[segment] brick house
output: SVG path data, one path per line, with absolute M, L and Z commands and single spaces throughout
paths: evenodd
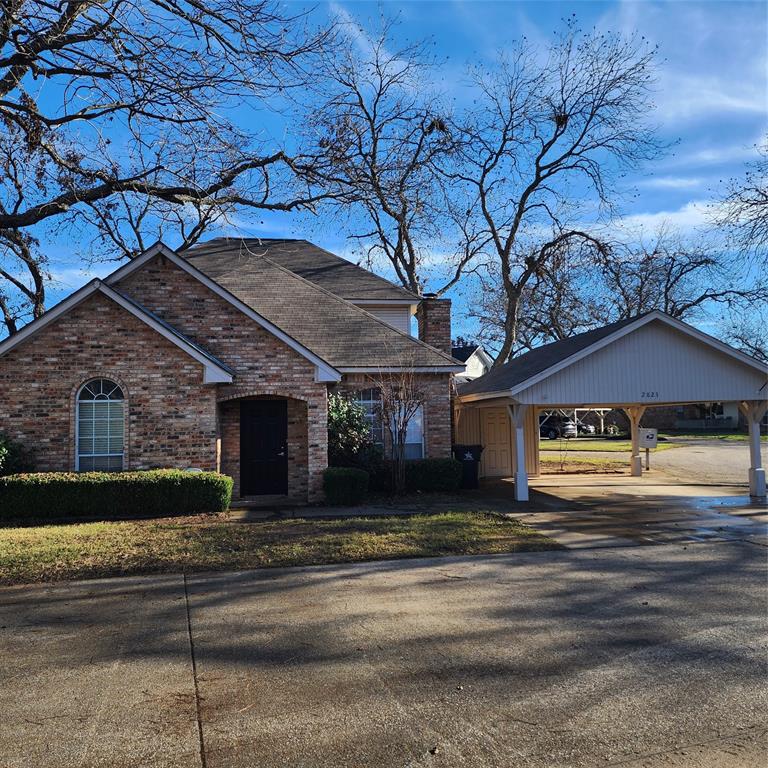
M 405 449 L 411 458 L 450 456 L 451 434 L 451 378 L 464 367 L 451 357 L 450 301 L 419 297 L 306 241 L 217 238 L 179 254 L 159 243 L 101 280 L 92 281 L 0 345 L 0 431 L 35 451 L 38 470 L 189 468 L 220 471 L 234 477 L 236 498 L 272 502 L 283 499 L 299 503 L 321 499 L 322 471 L 327 465 L 327 395 L 339 389 L 358 399 L 367 410 L 374 431 L 385 432 L 376 422 L 377 381 L 406 372 L 418 379 L 425 403 L 412 424 Z M 411 317 L 416 314 L 420 339 L 410 335 Z

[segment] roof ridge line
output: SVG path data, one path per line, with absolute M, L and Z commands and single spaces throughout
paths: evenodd
M 393 289 L 408 294 L 403 299 L 412 299 L 412 303 L 417 303 L 421 300 L 420 296 L 401 285 L 398 285 L 392 281 L 341 256 L 305 238 L 262 238 L 258 237 L 248 238 L 231 238 L 224 236 L 199 243 L 188 249 L 193 255 L 196 246 L 204 246 L 217 240 L 230 240 L 245 245 L 247 240 L 261 240 L 275 242 L 304 243 L 345 265 L 356 268 Z M 251 253 L 250 248 L 246 245 L 245 249 L 247 253 Z
M 418 338 L 406 333 L 384 321 L 355 304 L 300 276 L 264 255 L 257 256 L 263 259 L 281 271 L 286 273 L 295 279 L 301 281 L 315 290 L 320 292 L 370 318 L 386 328 L 421 346 L 442 356 L 448 361 L 455 363 L 461 361 L 456 361 L 453 357 L 430 345 Z M 229 274 L 237 270 L 234 269 L 222 274 Z

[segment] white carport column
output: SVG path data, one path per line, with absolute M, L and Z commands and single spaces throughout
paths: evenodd
M 524 421 L 529 406 L 517 404 L 507 406 L 512 426 L 514 446 L 515 450 L 513 470 L 514 482 L 514 497 L 516 501 L 529 501 L 528 477 L 526 467 Z
M 630 422 L 631 434 L 631 476 L 642 476 L 642 462 L 640 454 L 639 437 L 639 425 L 646 408 L 645 406 L 633 406 L 624 409 L 627 416 Z
M 768 401 L 741 402 L 740 408 L 748 422 L 749 432 L 750 460 L 749 478 L 750 496 L 758 498 L 766 497 L 766 477 L 765 470 L 762 466 L 760 431 L 760 422 L 768 408 Z

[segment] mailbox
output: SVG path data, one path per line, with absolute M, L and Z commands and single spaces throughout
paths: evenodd
M 648 449 L 657 447 L 658 435 L 658 430 L 654 428 L 639 428 L 639 447 Z

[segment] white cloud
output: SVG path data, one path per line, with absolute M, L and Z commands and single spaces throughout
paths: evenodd
M 768 108 L 766 62 L 766 32 L 768 28 L 768 17 L 765 4 L 662 2 L 625 0 L 611 6 L 598 22 L 600 28 L 630 34 L 639 34 L 660 47 L 661 62 L 656 100 L 658 106 L 657 117 L 672 131 L 681 123 L 710 118 L 721 121 L 724 115 L 764 115 Z
M 753 142 L 736 143 L 706 147 L 687 151 L 680 154 L 674 154 L 660 162 L 664 167 L 700 166 L 713 166 L 729 164 L 741 164 L 757 158 L 757 147 L 764 139 L 762 132 Z
M 642 231 L 651 232 L 666 224 L 684 234 L 692 234 L 707 224 L 708 218 L 712 210 L 711 206 L 707 200 L 696 200 L 687 203 L 678 209 L 630 214 L 619 219 L 615 226 L 619 231 L 634 232 Z
M 118 268 L 119 264 L 112 262 L 106 262 L 85 266 L 68 266 L 64 264 L 54 268 L 51 272 L 51 276 L 53 285 L 60 290 L 65 289 L 69 291 L 75 290 L 95 278 L 104 278 Z
M 638 186 L 649 188 L 676 190 L 693 189 L 701 186 L 706 181 L 699 177 L 687 177 L 661 176 L 642 179 L 637 182 Z
M 665 122 L 677 122 L 693 120 L 708 115 L 716 115 L 721 116 L 725 113 L 749 113 L 757 115 L 764 115 L 766 111 L 765 83 L 756 78 L 742 78 L 734 79 L 726 75 L 685 74 L 678 72 L 666 72 L 662 70 L 656 101 L 659 117 Z

